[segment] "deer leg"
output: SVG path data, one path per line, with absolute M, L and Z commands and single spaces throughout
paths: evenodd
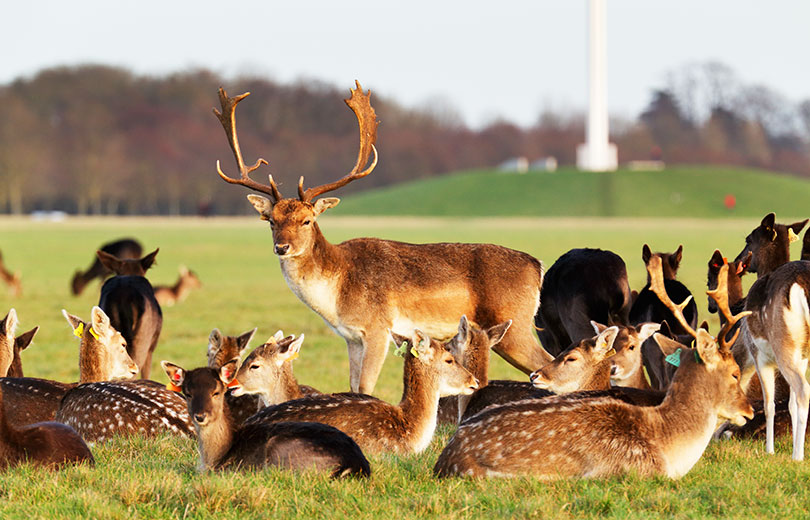
M 363 342 L 359 339 L 347 339 L 347 347 L 349 356 L 350 376 L 350 387 L 352 392 L 359 392 L 360 382 L 360 378 L 363 360 Z
M 388 339 L 388 335 L 384 329 L 381 331 L 374 331 L 365 335 L 363 343 L 364 347 L 363 349 L 362 366 L 360 374 L 359 389 L 359 393 L 371 394 L 373 391 L 382 368 L 387 353 Z
M 810 403 L 810 385 L 806 379 L 805 375 L 808 363 L 807 360 L 801 360 L 798 367 L 788 366 L 782 367 L 782 373 L 790 385 L 790 397 L 789 406 L 791 417 L 793 445 L 792 459 L 799 461 L 804 459 L 804 444 L 808 415 L 808 406 Z
M 774 416 L 775 412 L 774 397 L 775 375 L 775 366 L 767 364 L 756 359 L 756 369 L 758 374 L 763 395 L 763 407 L 766 419 L 766 452 L 774 454 Z
M 511 326 L 502 340 L 493 347 L 494 351 L 515 367 L 528 375 L 552 361 L 553 357 L 542 347 L 532 332 L 531 321 L 524 323 L 516 323 Z

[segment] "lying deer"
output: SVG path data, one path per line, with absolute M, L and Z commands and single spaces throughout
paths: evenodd
M 599 249 L 584 248 L 570 250 L 558 258 L 545 275 L 541 292 L 541 304 L 535 321 L 544 347 L 552 356 L 557 356 L 570 345 L 592 336 L 591 319 L 603 323 L 628 323 L 631 299 L 625 263 L 619 256 L 612 252 Z
M 91 265 L 86 271 L 77 270 L 71 281 L 71 288 L 72 294 L 78 296 L 84 289 L 88 283 L 97 278 L 103 280 L 114 274 L 102 264 L 96 254 Z M 137 240 L 126 238 L 103 244 L 100 250 L 122 260 L 129 259 L 137 259 L 141 257 L 142 253 L 142 246 Z
M 85 463 L 94 464 L 94 459 L 92 454 L 82 438 L 70 427 L 57 422 L 39 422 L 22 426 L 17 426 L 7 421 L 4 410 L 7 399 L 4 393 L 0 388 L 0 470 L 26 463 L 39 466 L 57 467 L 73 463 Z
M 377 453 L 392 452 L 400 454 L 418 453 L 424 450 L 433 438 L 437 422 L 438 399 L 443 396 L 461 394 L 470 394 L 478 387 L 477 380 L 436 340 L 432 339 L 417 329 L 411 338 L 392 333 L 393 339 L 404 358 L 404 385 L 402 399 L 398 405 L 391 405 L 368 395 L 347 393 L 311 396 L 264 408 L 246 422 L 246 424 L 286 421 L 313 421 L 331 425 L 350 435 L 366 453 Z
M 436 475 L 442 477 L 454 475 L 485 476 L 531 475 L 546 478 L 577 477 L 605 477 L 634 471 L 642 475 L 661 475 L 676 479 L 688 472 L 699 459 L 712 437 L 719 416 L 740 425 L 754 414 L 739 385 L 739 370 L 731 354 L 723 327 L 717 341 L 703 329 L 698 330 L 695 350 L 682 346 L 676 361 L 680 366 L 663 402 L 656 406 L 634 406 L 611 398 L 527 400 L 486 409 L 463 423 L 442 452 L 434 469 Z M 731 322 L 742 318 L 737 314 Z
M 162 306 L 171 306 L 178 302 L 183 302 L 190 292 L 194 289 L 200 288 L 202 285 L 196 274 L 185 266 L 180 266 L 178 280 L 173 286 L 160 285 L 154 287 L 154 295 L 158 302 Z
M 153 264 L 159 249 L 142 258 L 122 260 L 102 251 L 96 252 L 102 265 L 117 275 L 104 282 L 101 291 L 99 306 L 109 315 L 112 326 L 122 334 L 128 346 L 128 352 L 141 369 L 141 377 L 147 380 L 150 374 L 152 354 L 157 345 L 162 326 L 162 312 L 150 283 L 145 277 L 145 273 Z
M 133 377 L 137 372 L 137 366 L 126 352 L 126 344 L 122 336 L 110 326 L 109 319 L 100 307 L 93 307 L 90 321 L 86 322 L 64 310 L 62 312 L 80 342 L 79 351 L 79 383 L 85 383 Z M 4 394 L 6 420 L 15 425 L 23 425 L 37 422 L 54 420 L 61 401 L 67 392 L 75 387 L 78 383 L 66 383 L 30 377 L 0 377 L 0 386 Z
M 360 149 L 354 169 L 338 181 L 304 190 L 302 177 L 298 187 L 298 199 L 283 198 L 271 175 L 267 186 L 252 180 L 248 175 L 267 161 L 260 159 L 250 168 L 245 164 L 238 142 L 235 124 L 235 107 L 248 93 L 230 99 L 222 88 L 219 92 L 221 110 L 214 111 L 223 126 L 241 175 L 240 179 L 229 178 L 217 164 L 219 176 L 227 182 L 241 185 L 270 197 L 247 195 L 260 217 L 271 224 L 274 246 L 285 280 L 296 296 L 323 318 L 333 330 L 346 340 L 349 356 L 351 390 L 372 393 L 387 352 L 388 329 L 404 335 L 419 327 L 433 337 L 450 337 L 454 332 L 460 315 L 466 315 L 485 329 L 512 318 L 513 326 L 494 350 L 512 364 L 527 374 L 551 359 L 534 336 L 533 320 L 538 307 L 543 275 L 541 262 L 525 253 L 490 244 L 410 244 L 373 238 L 354 239 L 335 245 L 326 240 L 316 221 L 321 214 L 339 203 L 339 198 L 317 198 L 370 174 L 376 165 L 376 116 L 368 97 L 358 84 L 347 103 L 357 117 L 360 130 Z M 373 152 L 375 160 L 361 172 Z
M 3 260 L 2 254 L 0 251 L 0 277 L 8 286 L 10 294 L 14 297 L 20 297 L 22 293 L 21 275 L 18 271 L 13 273 L 7 269 Z
M 752 312 L 741 327 L 743 341 L 749 350 L 761 383 L 766 420 L 766 451 L 774 454 L 775 372 L 777 368 L 790 386 L 789 406 L 792 423 L 793 445 L 792 459 L 804 460 L 804 444 L 810 400 L 810 386 L 806 375 L 810 358 L 810 305 L 807 300 L 810 289 L 810 263 L 803 261 L 788 262 L 774 267 L 789 251 L 789 244 L 808 220 L 788 226 L 775 224 L 772 212 L 746 237 L 746 246 L 737 258 L 752 252 L 752 259 L 749 270 L 758 274 L 758 279 L 751 287 L 746 299 L 745 310 Z
M 0 323 L 0 377 L 7 377 L 18 378 L 23 377 L 22 365 L 20 353 L 29 346 L 40 327 L 36 327 L 16 337 L 16 331 L 19 323 L 16 310 L 12 307 Z
M 166 361 L 160 362 L 172 383 L 178 386 L 186 400 L 188 412 L 193 419 L 200 456 L 199 471 L 235 468 L 257 468 L 272 466 L 298 470 L 313 469 L 330 472 L 333 477 L 370 475 L 369 463 L 356 443 L 346 434 L 331 426 L 309 422 L 252 423 L 236 428 L 231 419 L 229 409 L 224 397 L 234 378 L 237 362 L 232 359 L 218 370 L 207 367 L 186 371 L 180 367 Z
M 217 370 L 232 360 L 240 361 L 249 347 L 249 343 L 255 334 L 256 328 L 236 336 L 224 335 L 218 328 L 214 328 L 210 334 L 207 350 L 208 367 Z M 260 399 L 253 395 L 244 395 L 236 396 L 230 391 L 225 397 L 233 420 L 236 425 L 240 425 L 249 417 L 256 413 L 261 407 Z

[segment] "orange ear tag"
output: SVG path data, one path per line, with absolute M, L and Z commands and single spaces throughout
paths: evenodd
M 232 388 L 241 386 L 237 379 L 233 379 L 229 384 L 228 382 L 227 388 Z
M 166 388 L 171 391 L 177 392 L 181 392 L 182 390 L 181 388 L 172 382 L 170 382 L 166 384 Z

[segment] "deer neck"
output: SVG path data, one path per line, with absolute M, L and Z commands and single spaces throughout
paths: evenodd
M 108 368 L 103 366 L 107 357 L 98 352 L 105 347 L 98 345 L 89 345 L 84 343 L 90 340 L 83 339 L 80 348 L 79 365 L 79 383 L 85 383 L 106 381 L 110 379 L 110 372 Z
M 609 360 L 604 360 L 597 363 L 589 377 L 577 391 L 606 390 L 610 388 L 610 383 L 611 365 Z
M 622 386 L 640 389 L 652 389 L 644 374 L 640 363 L 629 376 L 619 381 L 615 380 L 611 380 L 611 384 L 615 382 L 616 386 Z
M 204 427 L 194 424 L 198 440 L 198 448 L 200 456 L 199 470 L 203 471 L 216 468 L 225 455 L 232 446 L 235 429 L 228 405 L 223 403 L 223 407 L 220 411 L 220 416 Z
M 15 347 L 14 352 L 14 356 L 8 370 L 6 377 L 19 378 L 24 377 L 19 349 Z
M 276 378 L 275 383 L 264 392 L 260 393 L 259 396 L 263 406 L 268 406 L 284 402 L 302 397 L 299 386 L 292 370 L 292 366 L 290 362 L 285 362 L 278 377 Z
M 784 248 L 781 244 L 775 246 L 772 251 L 763 256 L 762 260 L 757 267 L 757 279 L 773 271 L 782 265 L 789 262 L 789 245 L 785 243 Z
M 410 439 L 414 451 L 418 452 L 426 448 L 432 438 L 436 428 L 439 399 L 439 384 L 427 371 L 431 370 L 416 358 L 407 355 L 404 363 L 403 394 L 399 407 L 402 411 L 407 430 L 407 435 Z

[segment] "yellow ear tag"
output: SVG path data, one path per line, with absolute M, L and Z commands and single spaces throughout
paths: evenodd
M 419 358 L 419 354 L 415 347 L 412 347 L 410 350 L 411 355 L 415 358 Z
M 90 326 L 89 329 L 90 334 L 97 340 L 99 340 L 99 336 L 92 326 Z
M 788 234 L 789 242 L 790 243 L 792 243 L 799 240 L 799 236 L 794 232 L 792 228 L 789 228 Z
M 79 322 L 78 327 L 74 328 L 73 332 L 75 336 L 81 338 L 83 334 L 84 324 L 85 323 Z
M 287 360 L 287 362 L 290 362 L 298 358 L 299 354 L 300 353 L 296 352 L 290 356 Z
M 606 353 L 605 358 L 608 358 L 616 354 L 616 352 L 615 348 L 612 348 Z

